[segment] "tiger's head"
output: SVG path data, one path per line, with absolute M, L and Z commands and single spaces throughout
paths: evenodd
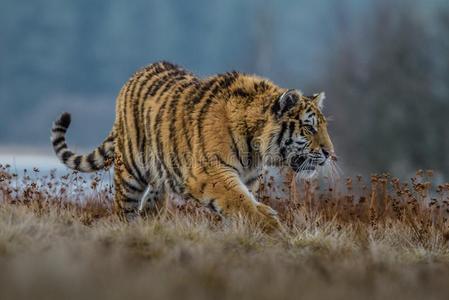
M 314 176 L 320 168 L 331 167 L 336 159 L 333 146 L 327 130 L 327 122 L 321 110 L 323 105 L 323 101 L 325 97 L 324 93 L 315 94 L 309 97 L 303 95 L 299 90 L 288 90 L 274 100 L 271 106 L 271 110 L 268 122 L 269 132 L 269 141 L 267 145 L 268 163 L 274 165 L 289 166 L 301 177 L 307 177 Z

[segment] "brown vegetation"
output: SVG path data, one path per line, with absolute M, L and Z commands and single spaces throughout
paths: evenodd
M 36 169 L 19 178 L 3 167 L 0 176 L 0 299 L 26 298 L 43 299 L 107 298 L 112 299 L 160 299 L 171 298 L 196 299 L 238 299 L 242 298 L 277 299 L 317 298 L 322 299 L 382 299 L 392 297 L 412 299 L 447 299 L 449 292 L 449 236 L 447 215 L 449 184 L 434 186 L 431 171 L 419 171 L 409 183 L 403 183 L 385 174 L 373 176 L 366 183 L 362 177 L 348 178 L 342 185 L 324 180 L 294 184 L 284 186 L 289 199 L 273 199 L 274 189 L 281 188 L 268 177 L 258 196 L 278 210 L 284 225 L 283 231 L 267 235 L 244 219 L 226 221 L 192 202 L 172 204 L 157 216 L 139 219 L 132 223 L 121 222 L 112 211 L 110 187 L 105 179 L 108 175 L 94 175 L 88 183 L 76 173 L 65 176 L 41 176 Z

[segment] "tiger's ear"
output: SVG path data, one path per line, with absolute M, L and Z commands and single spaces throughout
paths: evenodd
M 285 113 L 298 104 L 300 100 L 302 95 L 301 91 L 293 89 L 291 89 L 281 95 L 275 102 L 272 107 L 272 113 L 278 117 L 280 117 Z
M 326 98 L 324 91 L 319 93 L 313 94 L 313 100 L 320 110 L 323 108 L 324 99 Z

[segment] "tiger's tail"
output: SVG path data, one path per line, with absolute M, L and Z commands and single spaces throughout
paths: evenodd
M 51 140 L 54 150 L 60 161 L 70 168 L 82 172 L 94 172 L 108 167 L 112 162 L 114 155 L 114 128 L 110 133 L 101 145 L 100 145 L 90 153 L 86 155 L 79 155 L 71 151 L 66 144 L 65 134 L 71 122 L 71 118 L 70 114 L 65 112 L 53 123 L 51 134 Z

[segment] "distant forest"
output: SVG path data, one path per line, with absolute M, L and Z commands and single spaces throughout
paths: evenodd
M 114 118 L 115 97 L 121 86 L 135 70 L 154 61 L 168 60 L 181 65 L 201 76 L 232 70 L 254 73 L 267 77 L 282 86 L 301 89 L 306 93 L 325 91 L 327 95 L 325 113 L 331 117 L 330 128 L 338 152 L 346 169 L 363 172 L 389 171 L 405 175 L 417 168 L 432 168 L 445 176 L 449 175 L 449 6 L 447 1 L 379 0 L 305 1 L 286 0 L 280 1 L 235 0 L 215 1 L 135 0 L 131 2 L 118 0 L 85 0 L 69 1 L 39 0 L 27 1 L 1 0 L 0 25 L 0 145 L 49 146 L 49 130 L 52 120 L 62 111 L 73 112 L 73 125 L 69 133 L 69 143 L 80 148 L 89 148 L 99 143 L 110 129 Z

